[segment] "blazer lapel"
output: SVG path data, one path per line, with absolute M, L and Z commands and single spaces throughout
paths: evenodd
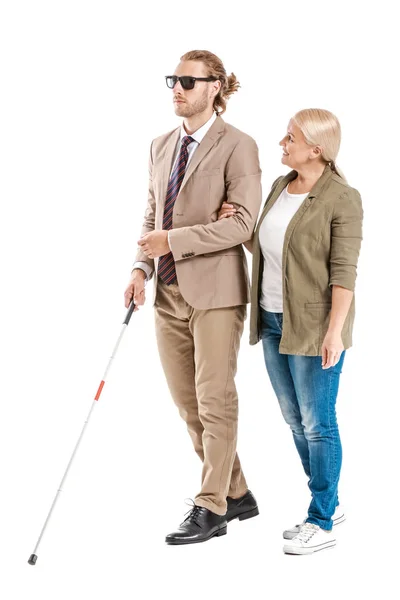
M 191 176 L 201 161 L 210 150 L 223 132 L 225 127 L 225 123 L 221 117 L 217 117 L 216 119 L 194 153 L 186 171 L 179 193 L 182 191 Z
M 297 175 L 296 171 L 291 171 L 279 181 L 274 190 L 272 191 L 267 199 L 262 212 L 259 219 L 256 229 L 257 239 L 258 237 L 258 232 L 262 222 L 266 215 L 275 203 L 284 189 L 288 184 L 291 180 L 295 179 Z
M 257 225 L 257 233 L 262 222 L 266 215 L 275 203 L 284 189 L 290 182 L 296 178 L 297 174 L 296 170 L 292 170 L 280 180 L 280 181 L 267 199 Z M 328 165 L 322 175 L 310 191 L 307 197 L 306 197 L 293 218 L 295 220 L 301 217 L 307 207 L 311 204 L 311 200 L 317 197 L 325 185 L 332 175 L 332 171 Z
M 165 202 L 169 179 L 170 179 L 171 172 L 174 155 L 180 136 L 180 127 L 178 127 L 172 134 L 169 140 L 166 145 L 165 152 L 163 159 L 163 170 L 162 183 L 161 194 L 160 198 L 162 206 L 164 206 Z
M 285 233 L 284 244 L 284 253 L 291 236 L 297 224 L 314 201 L 316 200 L 323 189 L 332 176 L 332 171 L 330 167 L 326 165 L 324 172 L 314 185 L 294 215 L 289 223 Z M 296 173 L 294 170 L 292 173 Z
M 267 198 L 267 199 L 255 230 L 253 238 L 253 282 L 257 282 L 256 288 L 258 294 L 262 276 L 262 270 L 260 270 L 263 260 L 261 254 L 261 250 L 259 240 L 259 231 L 263 220 L 289 182 L 296 178 L 297 172 L 293 170 L 282 178 Z M 332 171 L 328 165 L 322 175 L 310 191 L 288 225 L 285 234 L 284 241 L 282 262 L 285 262 L 289 240 L 296 225 L 314 200 L 316 199 L 332 176 Z M 257 299 L 253 301 L 258 303 L 258 295 Z

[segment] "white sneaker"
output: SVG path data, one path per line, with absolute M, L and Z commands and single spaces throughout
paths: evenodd
M 325 531 L 315 524 L 306 522 L 300 526 L 300 531 L 290 542 L 284 545 L 283 549 L 284 553 L 291 554 L 310 554 L 336 545 L 336 540 L 332 531 Z
M 340 505 L 338 505 L 332 518 L 333 522 L 333 527 L 345 521 L 345 516 L 343 510 Z M 297 524 L 291 529 L 285 530 L 283 533 L 283 538 L 290 540 L 294 538 L 299 532 L 302 524 Z M 305 523 L 305 521 L 302 522 Z

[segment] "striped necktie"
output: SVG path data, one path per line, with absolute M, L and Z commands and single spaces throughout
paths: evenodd
M 163 230 L 168 230 L 172 229 L 172 217 L 174 205 L 180 189 L 185 173 L 186 167 L 188 160 L 188 151 L 187 146 L 195 140 L 189 136 L 184 136 L 181 141 L 181 146 L 176 165 L 169 181 L 164 209 L 163 224 Z M 169 285 L 177 282 L 175 263 L 171 252 L 159 258 L 158 271 L 158 275 L 165 284 Z

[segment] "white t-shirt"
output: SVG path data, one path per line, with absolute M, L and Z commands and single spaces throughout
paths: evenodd
M 261 224 L 259 232 L 259 240 L 264 262 L 262 281 L 260 304 L 264 310 L 271 312 L 283 312 L 282 283 L 282 256 L 285 232 L 291 220 L 308 194 L 289 194 L 286 187 L 273 206 L 269 211 Z

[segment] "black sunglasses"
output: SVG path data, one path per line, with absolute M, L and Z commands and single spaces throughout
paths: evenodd
M 196 81 L 204 81 L 209 82 L 219 80 L 215 77 L 203 77 L 181 76 L 181 77 L 173 75 L 174 76 L 165 76 L 166 82 L 168 88 L 173 89 L 178 81 L 179 81 L 183 89 L 188 90 L 193 89 Z

